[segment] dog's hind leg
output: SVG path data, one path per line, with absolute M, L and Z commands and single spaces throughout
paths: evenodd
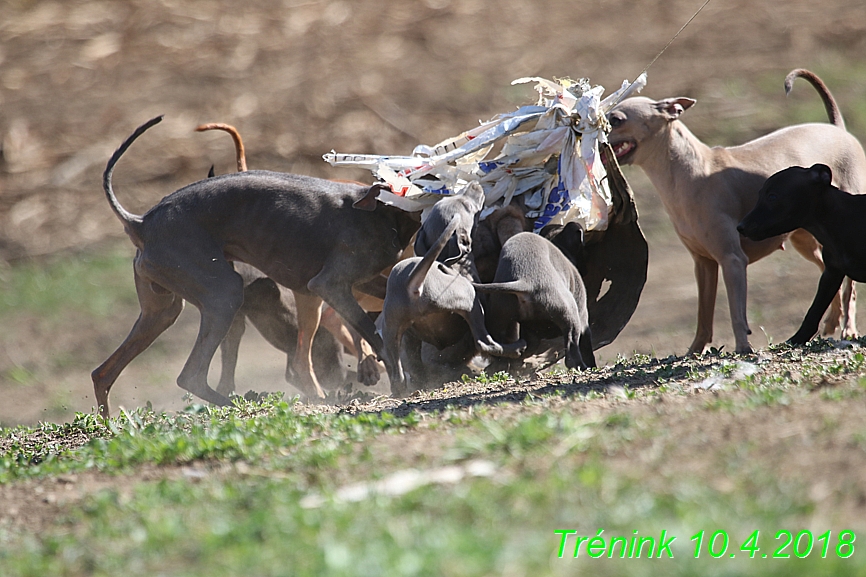
M 847 336 L 845 332 L 849 329 L 848 322 L 854 318 L 846 314 L 853 310 L 850 303 L 853 287 L 851 280 L 846 278 L 843 284 L 841 297 L 838 293 L 834 297 L 827 312 L 822 320 L 820 332 L 821 336 L 828 337 L 835 335 L 837 329 L 841 325 L 843 329 L 843 337 Z M 809 261 L 813 263 L 823 272 L 825 268 L 822 255 L 822 248 L 814 236 L 802 229 L 797 229 L 790 234 L 788 239 L 797 252 Z M 856 336 L 856 322 L 853 326 L 854 336 Z
M 841 336 L 844 339 L 853 339 L 859 336 L 856 325 L 856 286 L 850 277 L 846 277 L 842 286 L 841 300 L 844 305 L 842 309 L 842 326 L 843 328 Z
M 293 291 L 298 314 L 298 344 L 292 366 L 298 381 L 298 387 L 309 397 L 315 399 L 324 399 L 325 395 L 316 377 L 312 363 L 312 343 L 319 326 L 321 318 L 322 299 L 318 296 Z
M 694 254 L 692 254 L 695 265 L 694 269 L 698 288 L 698 314 L 696 335 L 688 350 L 688 354 L 698 354 L 702 353 L 706 345 L 713 341 L 713 321 L 718 282 L 718 263 L 711 259 Z
M 154 269 L 154 275 L 165 279 L 159 283 L 168 286 L 199 309 L 201 315 L 199 332 L 191 352 L 177 380 L 179 386 L 205 401 L 221 406 L 230 404 L 229 398 L 213 389 L 206 383 L 210 364 L 216 351 L 230 329 L 236 315 L 243 303 L 243 279 L 223 257 L 221 248 L 213 247 L 209 250 L 203 249 L 201 242 L 196 242 L 193 234 L 186 239 L 190 244 L 178 243 L 170 250 L 160 251 L 159 255 L 149 254 L 148 262 Z
M 108 400 L 109 391 L 120 374 L 129 363 L 152 344 L 157 337 L 173 324 L 183 309 L 183 298 L 164 289 L 141 277 L 136 269 L 133 275 L 141 309 L 140 314 L 129 334 L 120 346 L 97 368 L 91 373 L 97 405 L 102 416 L 108 418 L 110 410 Z
M 592 342 L 591 331 L 589 326 L 581 333 L 579 340 L 579 348 L 584 362 L 588 368 L 595 368 L 597 364 L 594 356 L 594 352 Z
M 555 290 L 554 294 L 537 296 L 538 301 L 546 303 L 545 312 L 549 319 L 558 327 L 564 338 L 565 365 L 571 369 L 585 369 L 596 366 L 594 355 L 592 348 L 590 332 L 588 325 L 581 329 L 584 324 L 581 319 L 586 319 L 585 312 L 582 316 L 574 294 L 566 290 L 560 288 Z
M 485 322 L 485 318 L 482 306 L 480 300 L 472 291 L 475 297 L 471 303 L 471 308 L 468 312 L 462 311 L 460 313 L 465 319 L 469 326 L 472 335 L 475 340 L 475 345 L 478 350 L 489 355 L 512 358 L 519 358 L 526 347 L 526 342 L 518 338 L 516 341 L 503 344 L 495 340 L 488 331 Z

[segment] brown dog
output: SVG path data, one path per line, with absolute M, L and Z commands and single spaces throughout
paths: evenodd
M 787 237 L 799 252 L 823 269 L 819 244 L 811 235 L 801 230 L 759 241 L 750 240 L 738 234 L 736 226 L 757 201 L 758 191 L 768 176 L 789 166 L 822 163 L 831 166 L 839 188 L 857 191 L 866 189 L 866 157 L 859 142 L 846 131 L 836 102 L 823 82 L 811 72 L 797 68 L 786 77 L 785 85 L 788 92 L 795 78 L 801 77 L 809 81 L 821 95 L 832 124 L 813 123 L 790 126 L 740 146 L 710 148 L 693 135 L 678 118 L 696 101 L 680 97 L 656 101 L 642 97 L 629 98 L 614 107 L 608 116 L 612 129 L 610 141 L 621 164 L 634 164 L 641 167 L 655 186 L 678 235 L 694 259 L 699 305 L 696 335 L 688 353 L 700 353 L 713 338 L 713 317 L 720 264 L 727 292 L 737 352 L 752 352 L 746 315 L 747 287 L 746 266 L 780 248 Z M 834 332 L 841 314 L 843 335 L 856 335 L 852 290 L 848 289 L 841 306 L 837 295 L 836 316 L 825 325 L 825 330 Z

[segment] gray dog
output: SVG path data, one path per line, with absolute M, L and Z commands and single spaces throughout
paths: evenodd
M 534 354 L 539 341 L 561 335 L 564 340 L 565 362 L 567 367 L 583 369 L 596 366 L 588 317 L 586 291 L 582 278 L 573 263 L 550 240 L 533 233 L 521 232 L 507 240 L 502 248 L 493 283 L 475 285 L 477 290 L 489 293 L 486 317 L 491 334 L 498 342 L 507 343 L 524 337 L 528 345 L 525 354 Z M 570 222 L 565 233 L 570 235 L 578 225 Z
M 793 344 L 804 344 L 817 333 L 820 319 L 830 304 L 846 276 L 859 282 L 866 282 L 866 197 L 847 193 L 831 185 L 834 176 L 827 165 L 817 164 L 809 168 L 793 167 L 780 171 L 769 178 L 760 191 L 757 205 L 742 221 L 737 228 L 740 233 L 756 241 L 786 233 L 797 228 L 802 228 L 813 234 L 822 245 L 825 265 L 814 300 L 797 332 L 787 341 Z
M 784 234 L 758 242 L 739 236 L 736 225 L 756 203 L 758 191 L 768 176 L 788 166 L 824 163 L 832 167 L 840 188 L 857 191 L 866 190 L 866 157 L 858 141 L 846 131 L 836 102 L 823 82 L 810 71 L 793 70 L 786 78 L 786 90 L 790 91 L 794 79 L 801 77 L 812 83 L 823 99 L 831 124 L 814 123 L 791 126 L 742 145 L 727 148 L 707 146 L 692 134 L 679 119 L 696 101 L 681 97 L 655 101 L 642 97 L 626 99 L 611 110 L 608 116 L 612 129 L 610 140 L 620 163 L 639 165 L 655 186 L 678 235 L 694 259 L 699 301 L 697 331 L 688 353 L 700 353 L 713 339 L 713 318 L 720 265 L 727 292 L 737 352 L 751 352 L 746 311 L 747 297 L 747 265 L 779 249 L 785 240 Z M 789 238 L 798 251 L 823 269 L 820 248 L 812 235 L 796 230 Z M 852 298 L 845 298 L 825 328 L 832 334 L 842 315 L 843 334 L 856 334 Z
M 404 395 L 407 391 L 407 380 L 401 360 L 401 350 L 406 332 L 411 330 L 412 334 L 406 342 L 405 352 L 415 370 L 411 376 L 418 380 L 422 341 L 448 351 L 439 358 L 448 364 L 466 363 L 477 351 L 496 356 L 519 356 L 524 344 L 520 342 L 504 347 L 494 341 L 486 329 L 483 306 L 472 284 L 476 276 L 470 257 L 472 243 L 471 234 L 478 213 L 483 206 L 484 194 L 480 186 L 473 182 L 463 195 L 442 199 L 435 204 L 416 238 L 415 251 L 425 250 L 424 256 L 404 260 L 395 265 L 389 276 L 381 320 L 385 358 L 389 360 L 389 376 L 393 395 Z
M 222 406 L 231 402 L 207 384 L 208 366 L 243 302 L 243 280 L 233 269 L 229 261 L 246 262 L 295 293 L 299 315 L 299 329 L 310 343 L 319 323 L 322 299 L 330 305 L 380 353 L 383 346 L 373 323 L 352 295 L 353 286 L 369 281 L 396 262 L 420 225 L 420 215 L 378 203 L 382 185 L 364 186 L 283 173 L 250 171 L 219 176 L 191 184 L 169 195 L 141 216 L 130 213 L 119 204 L 110 181 L 115 164 L 136 138 L 160 120 L 160 116 L 139 127 L 110 158 L 102 180 L 108 202 L 137 250 L 134 262 L 134 279 L 142 312 L 125 341 L 92 375 L 97 402 L 103 415 L 109 415 L 108 392 L 123 369 L 177 319 L 185 299 L 201 310 L 200 332 L 177 381 L 179 386 L 204 400 Z M 298 383 L 310 397 L 324 397 L 317 383 Z

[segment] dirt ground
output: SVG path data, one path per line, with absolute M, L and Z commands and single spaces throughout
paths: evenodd
M 304 1 L 130 0 L 8 1 L 0 6 L 0 259 L 12 263 L 47 255 L 116 245 L 133 254 L 100 189 L 101 172 L 110 153 L 139 123 L 160 113 L 167 119 L 135 144 L 115 171 L 115 187 L 125 207 L 140 214 L 165 194 L 204 176 L 212 163 L 220 173 L 234 170 L 233 150 L 225 135 L 193 133 L 199 122 L 220 121 L 237 125 L 245 138 L 250 166 L 330 177 L 370 179 L 367 173 L 329 167 L 320 156 L 329 151 L 405 154 L 419 143 L 432 144 L 534 98 L 530 88 L 509 86 L 519 76 L 586 77 L 610 90 L 637 76 L 701 4 L 698 0 L 591 0 L 579 3 L 551 0 Z M 858 1 L 712 0 L 649 70 L 648 97 L 691 96 L 699 101 L 683 120 L 710 144 L 734 144 L 784 125 L 794 110 L 815 110 L 813 121 L 825 121 L 817 96 L 804 84 L 786 101 L 781 83 L 786 73 L 797 66 L 812 69 L 828 81 L 855 136 L 866 138 L 865 104 L 866 5 Z M 675 236 L 652 188 L 639 170 L 627 169 L 650 246 L 649 278 L 633 320 L 614 343 L 598 351 L 602 363 L 636 351 L 664 356 L 684 353 L 693 335 L 697 307 L 691 260 Z M 0 424 L 62 419 L 93 406 L 89 374 L 125 336 L 138 312 L 128 308 L 102 324 L 83 323 L 64 335 L 34 329 L 24 320 L 9 328 L 17 337 L 0 351 L 0 365 L 8 368 L 22 358 L 67 354 L 83 356 L 72 368 L 25 388 L 0 379 Z M 811 299 L 819 273 L 790 250 L 750 266 L 749 309 L 755 347 L 784 340 L 795 330 Z M 136 406 L 150 400 L 156 409 L 178 408 L 184 403 L 174 381 L 194 338 L 198 313 L 187 309 L 178 324 L 124 373 L 112 394 L 115 405 Z M 240 388 L 292 391 L 282 380 L 285 359 L 249 330 L 241 354 L 238 378 Z M 723 286 L 718 297 L 715 346 L 734 346 Z

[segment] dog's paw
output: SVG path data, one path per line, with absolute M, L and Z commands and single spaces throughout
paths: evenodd
M 755 352 L 750 344 L 751 343 L 744 343 L 746 344 L 736 347 L 735 352 L 738 354 L 752 354 Z
M 379 363 L 374 355 L 368 355 L 359 362 L 357 372 L 359 382 L 366 386 L 373 386 L 378 383 L 380 376 Z
M 855 340 L 859 338 L 859 334 L 855 327 L 855 329 L 849 329 L 842 332 L 841 336 L 841 340 Z
M 501 344 L 490 338 L 486 341 L 480 340 L 476 342 L 476 348 L 484 353 L 495 357 L 514 358 L 519 358 L 526 348 L 527 344 L 525 340 L 521 339 L 513 343 L 505 344 Z
M 810 337 L 805 337 L 798 332 L 798 333 L 793 336 L 786 341 L 787 344 L 794 346 L 801 346 L 805 345 L 808 341 Z
M 405 384 L 399 385 L 401 384 L 392 383 L 391 388 L 391 395 L 393 398 L 400 399 L 406 398 L 409 396 L 409 392 L 408 388 Z
M 502 346 L 503 350 L 503 357 L 515 359 L 520 357 L 526 349 L 527 345 L 526 340 L 521 339 L 513 343 Z

